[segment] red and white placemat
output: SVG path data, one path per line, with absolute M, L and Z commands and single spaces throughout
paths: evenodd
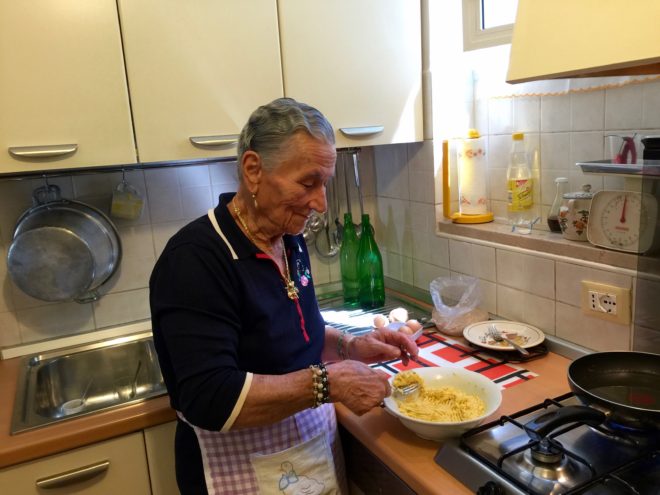
M 382 370 L 389 374 L 394 375 L 401 371 L 408 370 L 413 370 L 424 366 L 429 367 L 438 366 L 463 368 L 483 374 L 499 385 L 503 389 L 512 387 L 520 383 L 526 382 L 538 376 L 538 374 L 504 360 L 484 350 L 474 349 L 448 337 L 435 333 L 426 333 L 417 340 L 419 354 L 415 361 L 411 361 L 405 367 L 400 360 L 388 361 L 371 365 L 372 368 Z

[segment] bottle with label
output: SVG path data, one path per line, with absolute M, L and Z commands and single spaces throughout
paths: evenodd
M 352 214 L 348 212 L 344 214 L 344 224 L 342 241 L 340 249 L 340 266 L 343 294 L 345 303 L 350 306 L 358 306 L 359 302 L 358 258 L 359 241 L 355 227 L 352 220 Z
M 368 214 L 362 214 L 362 233 L 360 239 L 358 253 L 359 293 L 359 299 L 360 307 L 364 309 L 378 308 L 383 306 L 385 302 L 385 289 L 382 258 L 374 237 L 373 231 Z
M 523 133 L 514 133 L 512 136 L 512 146 L 510 156 L 510 162 L 507 171 L 507 210 L 509 222 L 512 226 L 514 230 L 519 227 L 523 227 L 529 229 L 534 220 L 533 183 L 533 176 L 528 162 Z
M 563 194 L 567 192 L 568 182 L 568 178 L 564 177 L 557 177 L 554 181 L 556 185 L 556 194 L 552 204 L 548 212 L 547 222 L 551 232 L 561 233 L 562 231 L 559 219 L 560 206 L 562 205 Z

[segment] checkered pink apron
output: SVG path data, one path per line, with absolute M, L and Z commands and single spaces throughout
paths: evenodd
M 209 495 L 225 494 L 238 495 L 251 495 L 259 492 L 257 480 L 248 456 L 254 453 L 271 454 L 279 452 L 311 439 L 322 432 L 326 433 L 333 452 L 337 482 L 342 493 L 347 493 L 343 453 L 338 435 L 334 406 L 329 403 L 315 409 L 307 409 L 272 425 L 221 432 L 205 430 L 192 425 L 199 443 L 203 462 L 207 488 Z M 179 417 L 187 422 L 179 411 Z

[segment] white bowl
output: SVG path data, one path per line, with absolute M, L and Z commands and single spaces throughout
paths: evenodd
M 385 409 L 391 414 L 399 418 L 402 424 L 422 438 L 437 441 L 459 436 L 465 432 L 479 425 L 499 408 L 502 399 L 500 387 L 488 378 L 478 373 L 461 368 L 443 367 L 426 367 L 413 370 L 423 379 L 426 388 L 439 388 L 445 386 L 452 386 L 465 393 L 479 396 L 485 403 L 485 414 L 473 419 L 459 422 L 438 422 L 416 419 L 401 413 L 395 400 L 391 396 L 384 399 Z M 392 385 L 393 377 L 389 380 Z

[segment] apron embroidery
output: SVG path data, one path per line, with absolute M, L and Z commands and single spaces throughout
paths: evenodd
M 202 458 L 207 488 L 209 495 L 229 494 L 236 495 L 252 495 L 260 492 L 257 477 L 250 461 L 250 455 L 257 453 L 268 455 L 277 453 L 313 439 L 320 434 L 324 434 L 326 445 L 331 449 L 339 494 L 348 493 L 346 487 L 346 478 L 343 454 L 338 436 L 335 412 L 333 404 L 325 404 L 315 409 L 307 409 L 277 423 L 268 426 L 233 430 L 222 432 L 205 430 L 190 424 L 181 413 L 177 412 L 179 418 L 193 428 L 198 440 Z M 273 488 L 286 495 L 294 494 L 293 488 L 304 486 L 300 481 L 296 483 L 290 482 L 286 491 L 279 490 L 278 484 L 284 471 L 279 471 Z M 297 472 L 296 476 L 301 479 L 301 472 Z
M 306 287 L 310 283 L 311 279 L 311 273 L 309 267 L 306 267 L 300 257 L 296 262 L 296 274 L 298 279 L 303 287 Z

